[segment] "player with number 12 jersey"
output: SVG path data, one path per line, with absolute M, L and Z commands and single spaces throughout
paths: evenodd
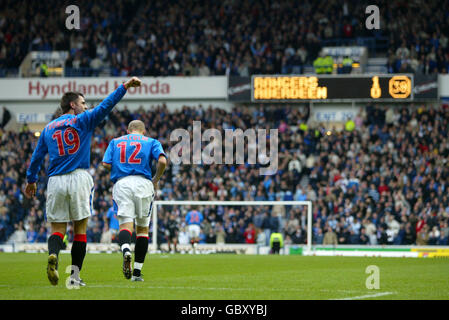
M 105 153 L 103 160 L 103 166 L 111 171 L 111 179 L 114 183 L 113 192 L 113 199 L 119 221 L 119 244 L 123 254 L 123 271 L 125 278 L 134 281 L 144 281 L 141 272 L 148 248 L 149 226 L 153 202 L 158 182 L 165 169 L 167 157 L 163 150 L 161 143 L 157 140 L 144 135 L 146 130 L 143 122 L 139 120 L 134 120 L 129 123 L 128 134 L 112 140 Z M 130 244 L 134 221 L 136 225 L 136 236 L 134 269 L 131 271 L 131 255 Z M 156 174 L 152 177 L 151 164 L 153 160 L 157 161 Z
M 111 171 L 111 181 L 115 183 L 120 179 L 127 176 L 141 176 L 152 181 L 151 164 L 152 159 L 158 160 L 160 155 L 166 156 L 159 141 L 141 134 L 132 133 L 127 135 L 113 139 L 110 143 L 105 153 L 103 160 L 103 164 L 112 164 Z

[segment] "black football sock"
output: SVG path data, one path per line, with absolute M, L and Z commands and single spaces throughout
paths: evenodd
M 119 245 L 123 255 L 127 252 L 129 251 L 130 253 L 130 244 L 132 235 L 130 230 L 125 229 L 121 229 L 119 233 L 118 240 Z
M 63 246 L 63 241 L 64 235 L 58 232 L 55 232 L 49 237 L 48 242 L 48 247 L 49 255 L 54 254 L 59 255 L 59 253 Z
M 149 238 L 148 236 L 144 236 L 138 235 L 136 240 L 135 251 L 134 267 L 133 272 L 133 276 L 137 277 L 141 276 L 141 270 L 143 266 L 148 249 L 148 242 Z
M 86 254 L 87 240 L 86 234 L 76 234 L 73 242 L 71 251 L 72 261 L 72 270 L 71 274 L 74 274 L 73 266 L 76 266 L 78 268 L 78 272 L 81 272 L 82 267 L 84 259 Z

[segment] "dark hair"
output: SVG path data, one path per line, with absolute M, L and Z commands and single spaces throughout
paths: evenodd
M 67 92 L 62 96 L 60 106 L 62 110 L 63 114 L 67 113 L 69 112 L 71 108 L 70 103 L 73 102 L 79 98 L 79 96 L 83 97 L 84 99 L 84 95 L 82 93 L 78 92 Z
M 59 106 L 54 113 L 52 117 L 52 120 L 56 119 L 63 115 L 63 112 L 61 107 Z

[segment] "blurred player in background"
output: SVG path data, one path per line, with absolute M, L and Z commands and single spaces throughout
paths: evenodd
M 94 182 L 87 170 L 90 166 L 91 137 L 96 126 L 110 113 L 113 108 L 123 97 L 129 87 L 137 87 L 141 85 L 141 81 L 134 77 L 121 85 L 95 108 L 88 111 L 84 95 L 76 92 L 68 92 L 63 95 L 61 102 L 62 115 L 48 124 L 43 130 L 33 154 L 27 173 L 27 183 L 25 193 L 29 198 L 36 195 L 38 175 L 41 165 L 48 152 L 49 158 L 46 210 L 47 221 L 51 223 L 51 235 L 48 240 L 48 249 L 49 253 L 47 269 L 47 275 L 52 285 L 57 285 L 59 280 L 58 267 L 58 257 L 60 250 L 65 246 L 63 241 L 68 222 L 73 221 L 74 225 L 74 241 L 71 249 L 72 265 L 71 284 L 85 286 L 85 284 L 79 277 L 86 251 L 86 231 L 88 218 L 92 212 L 92 204 L 94 188 Z
M 200 231 L 200 226 L 203 220 L 203 216 L 201 212 L 200 212 L 194 207 L 192 207 L 192 210 L 187 213 L 185 220 L 188 226 L 188 230 L 189 234 L 190 242 L 192 246 L 193 251 L 194 255 L 196 252 L 196 248 L 199 241 Z
M 271 253 L 274 254 L 278 254 L 280 253 L 280 249 L 284 247 L 283 238 L 282 233 L 278 232 L 273 232 L 270 237 L 270 243 Z
M 111 179 L 114 184 L 113 191 L 113 199 L 116 206 L 120 226 L 118 238 L 123 257 L 123 271 L 125 278 L 134 281 L 143 281 L 141 270 L 148 250 L 149 226 L 153 202 L 158 183 L 166 167 L 166 156 L 160 142 L 144 135 L 146 130 L 143 122 L 139 120 L 134 120 L 129 123 L 127 135 L 111 140 L 103 159 L 103 165 L 111 170 Z M 134 220 L 136 224 L 136 236 L 134 270 L 131 270 L 131 253 L 130 246 L 133 230 Z M 151 165 L 152 159 L 157 160 L 156 174 L 152 178 Z
M 178 233 L 179 230 L 177 221 L 174 213 L 171 213 L 169 217 L 166 227 L 166 239 L 168 247 L 168 251 L 174 253 L 178 252 L 177 251 Z M 171 243 L 173 243 L 173 250 L 171 250 Z
M 108 210 L 106 216 L 106 221 L 109 225 L 109 229 L 111 233 L 113 240 L 116 240 L 119 230 L 119 223 L 117 214 L 117 210 L 112 200 L 111 202 L 111 206 Z

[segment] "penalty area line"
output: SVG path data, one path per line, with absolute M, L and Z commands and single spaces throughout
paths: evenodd
M 374 298 L 382 296 L 391 295 L 396 293 L 393 292 L 382 292 L 380 293 L 368 295 L 366 295 L 351 297 L 342 298 L 334 299 L 329 299 L 332 300 L 358 300 L 370 298 Z

